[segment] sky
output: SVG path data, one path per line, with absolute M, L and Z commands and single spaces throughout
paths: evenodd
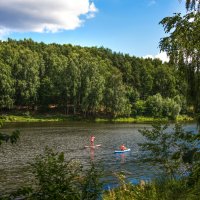
M 166 56 L 164 52 L 160 52 L 158 45 L 161 38 L 166 36 L 162 26 L 158 24 L 164 17 L 171 16 L 175 13 L 179 12 L 184 13 L 185 9 L 184 0 L 98 0 L 0 0 L 0 39 L 3 40 L 10 38 L 18 40 L 26 38 L 30 38 L 35 41 L 47 43 L 71 44 L 73 45 L 105 47 L 117 52 L 126 53 L 132 56 L 143 57 L 157 57 L 166 61 Z

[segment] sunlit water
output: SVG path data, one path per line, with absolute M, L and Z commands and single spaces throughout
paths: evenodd
M 113 173 L 121 171 L 125 172 L 129 180 L 133 182 L 136 182 L 141 179 L 146 179 L 154 177 L 158 172 L 157 168 L 147 163 L 141 163 L 139 159 L 140 153 L 138 143 L 142 143 L 144 139 L 138 130 L 146 127 L 150 127 L 149 125 L 141 124 L 115 124 L 93 123 L 84 123 L 66 122 L 58 123 L 55 122 L 51 123 L 10 123 L 5 125 L 0 131 L 4 133 L 9 133 L 14 130 L 19 129 L 21 133 L 19 141 L 15 145 L 3 144 L 0 148 L 0 193 L 18 188 L 20 186 L 27 184 L 31 184 L 32 178 L 29 169 L 30 164 L 36 156 L 43 153 L 46 146 L 65 153 L 65 159 L 78 159 L 84 166 L 88 166 L 91 160 L 96 163 L 100 163 L 104 168 L 107 173 L 111 175 L 107 177 L 107 179 L 112 178 Z M 114 150 L 118 149 L 121 143 L 123 143 L 132 150 L 124 154 L 114 154 Z M 95 135 L 95 144 L 101 144 L 102 146 L 96 149 L 84 148 L 84 146 L 90 144 L 90 135 Z M 195 124 L 189 124 L 185 126 L 187 130 L 193 131 L 197 129 Z

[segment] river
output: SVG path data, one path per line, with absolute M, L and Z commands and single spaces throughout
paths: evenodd
M 65 154 L 65 159 L 78 159 L 84 166 L 88 166 L 91 160 L 96 163 L 100 163 L 108 173 L 115 172 L 124 171 L 131 182 L 136 182 L 142 179 L 146 179 L 154 177 L 158 172 L 157 168 L 146 163 L 139 162 L 140 153 L 138 143 L 142 143 L 144 139 L 138 130 L 146 127 L 150 127 L 150 125 L 144 124 L 115 124 L 103 123 L 69 122 L 50 122 L 46 123 L 42 123 L 7 123 L 1 130 L 2 133 L 10 133 L 16 129 L 20 130 L 20 139 L 15 145 L 7 144 L 3 144 L 0 148 L 0 193 L 13 190 L 25 184 L 31 184 L 32 178 L 29 169 L 30 164 L 38 154 L 42 154 L 47 146 Z M 114 154 L 114 150 L 118 149 L 121 143 L 123 143 L 132 150 L 124 154 Z M 102 146 L 93 150 L 83 147 L 90 144 L 90 135 L 95 135 L 95 144 L 100 144 Z M 196 125 L 194 123 L 190 124 L 185 124 L 185 129 L 192 131 L 197 129 Z

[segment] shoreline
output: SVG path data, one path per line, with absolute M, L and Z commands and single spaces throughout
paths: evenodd
M 49 115 L 51 114 L 43 115 L 27 115 L 29 116 L 23 115 L 11 115 L 5 114 L 7 115 L 2 115 L 1 114 L 0 119 L 3 123 L 12 122 L 69 122 L 71 121 L 76 122 L 81 121 L 85 122 L 104 123 L 110 123 L 108 122 L 115 123 L 148 123 L 161 122 L 165 123 L 170 122 L 194 122 L 196 118 L 185 115 L 181 115 L 176 118 L 176 120 L 171 120 L 167 118 L 158 118 L 142 116 L 134 117 L 114 118 L 85 118 L 77 116 L 68 116 L 59 114 L 57 115 Z

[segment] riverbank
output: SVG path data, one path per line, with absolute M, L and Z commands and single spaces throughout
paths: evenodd
M 142 116 L 135 117 L 121 118 L 106 119 L 104 118 L 97 118 L 96 117 L 95 122 L 117 122 L 122 123 L 120 122 L 129 123 L 146 123 L 161 122 L 165 123 L 166 122 L 176 122 L 174 121 L 181 122 L 191 122 L 195 120 L 194 118 L 186 115 L 182 115 L 178 116 L 175 120 L 171 120 L 167 118 L 158 118 Z
M 0 120 L 2 120 L 2 122 L 50 122 L 69 121 L 84 121 L 102 123 L 100 122 L 125 123 L 151 123 L 160 121 L 163 122 L 175 122 L 173 121 L 182 122 L 191 122 L 195 120 L 194 118 L 186 115 L 181 115 L 176 118 L 176 120 L 170 120 L 167 118 L 159 118 L 140 116 L 136 117 L 118 118 L 86 118 L 78 116 L 55 115 L 51 115 L 47 114 L 45 115 L 2 115 L 0 116 Z

